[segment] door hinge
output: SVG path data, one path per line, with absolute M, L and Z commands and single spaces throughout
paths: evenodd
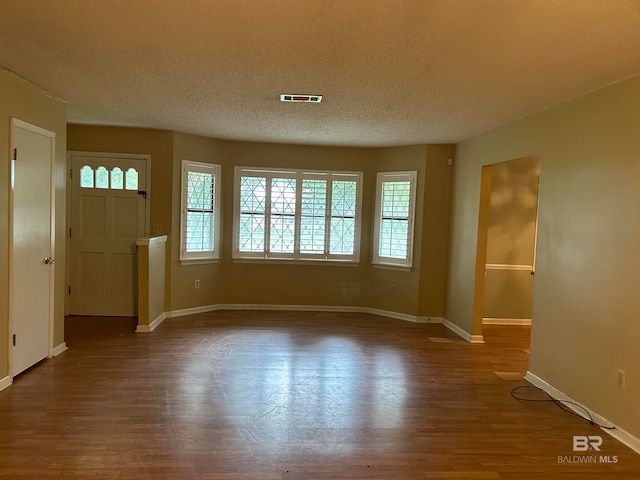
M 69 178 L 72 179 L 72 169 L 70 169 L 69 172 Z
M 16 346 L 16 334 L 13 334 L 12 338 L 13 346 Z
M 69 284 L 68 289 L 68 294 L 71 295 L 71 287 Z
M 69 228 L 69 236 L 71 239 L 72 233 L 72 228 Z
M 13 151 L 13 159 L 14 161 L 17 160 L 17 148 L 14 148 Z

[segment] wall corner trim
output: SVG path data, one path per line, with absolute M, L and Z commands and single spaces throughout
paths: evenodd
M 148 325 L 137 325 L 135 332 L 138 333 L 149 333 L 154 331 L 168 316 L 165 311 L 162 313 Z
M 615 425 L 614 429 L 600 429 L 608 434 L 633 450 L 637 453 L 640 453 L 640 439 L 619 427 L 612 422 L 586 407 L 582 407 L 586 409 L 592 417 L 597 423 L 605 425 Z M 567 402 L 579 403 L 528 370 L 523 378 L 535 386 L 540 388 L 555 399 L 568 401 Z M 583 416 L 584 412 L 570 403 L 568 403 L 566 406 L 579 415 Z
M 467 332 L 457 325 L 449 321 L 448 319 L 444 318 L 442 324 L 465 340 L 470 343 L 477 344 L 484 344 L 483 335 L 473 335 Z
M 66 342 L 63 342 L 52 349 L 52 357 L 55 357 L 61 354 L 67 350 L 68 350 L 68 348 L 66 344 Z
M 9 376 L 3 377 L 5 378 L 0 379 L 0 391 L 4 390 L 12 384 L 12 378 Z

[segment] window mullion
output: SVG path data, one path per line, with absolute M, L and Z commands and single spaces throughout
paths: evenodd
M 325 258 L 329 258 L 330 252 L 331 233 L 332 203 L 332 191 L 333 183 L 331 177 L 333 176 L 329 176 L 327 180 L 326 194 L 325 205 L 325 233 L 324 252 Z
M 297 260 L 300 256 L 300 238 L 302 202 L 302 188 L 303 174 L 299 173 L 295 176 L 296 184 L 295 182 L 296 194 L 296 202 L 294 212 L 294 243 L 293 258 Z
M 264 238 L 264 243 L 263 252 L 265 257 L 268 257 L 270 253 L 271 221 L 271 193 L 272 189 L 271 187 L 273 175 L 267 174 L 265 181 L 265 215 Z

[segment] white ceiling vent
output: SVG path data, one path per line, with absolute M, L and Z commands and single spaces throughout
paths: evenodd
M 288 94 L 281 94 L 279 99 L 283 102 L 314 103 L 320 103 L 322 100 L 322 95 L 310 95 Z

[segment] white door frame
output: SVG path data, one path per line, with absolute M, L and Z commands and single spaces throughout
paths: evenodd
M 51 138 L 50 166 L 51 170 L 50 201 L 50 254 L 55 256 L 55 191 L 56 184 L 55 173 L 55 133 L 11 116 L 10 129 L 11 179 L 10 183 L 9 200 L 9 284 L 9 332 L 13 332 L 13 304 L 14 252 L 13 236 L 14 230 L 14 197 L 15 159 L 14 154 L 15 148 L 14 129 L 19 128 Z M 55 294 L 55 263 L 49 266 L 49 293 L 48 346 L 48 359 L 53 356 L 54 344 L 54 316 Z M 9 376 L 13 378 L 12 369 L 13 355 L 10 353 L 8 357 Z M 8 352 L 12 352 L 12 335 L 10 334 L 8 340 Z
M 145 211 L 144 236 L 148 237 L 150 233 L 150 210 L 151 178 L 151 155 L 147 154 L 116 153 L 102 152 L 78 151 L 67 151 L 67 172 L 71 172 L 73 161 L 73 157 L 79 156 L 99 159 L 103 158 L 114 159 L 138 160 L 146 162 L 146 169 L 145 184 L 142 189 L 146 192 Z M 65 282 L 66 288 L 65 302 L 64 309 L 65 315 L 69 315 L 70 309 L 70 296 L 68 290 L 71 280 L 71 261 L 70 242 L 67 242 L 66 249 Z M 67 235 L 71 227 L 72 197 L 72 184 L 68 183 L 67 193 L 66 191 L 67 207 L 66 214 L 67 218 L 66 229 Z

